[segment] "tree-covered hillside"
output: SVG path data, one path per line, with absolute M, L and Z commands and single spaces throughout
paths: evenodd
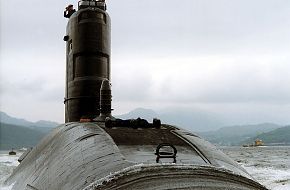
M 17 149 L 19 148 L 28 147 L 32 147 L 36 145 L 48 132 L 48 130 L 43 130 L 31 128 L 9 124 L 4 123 L 0 123 L 0 150 L 9 150 L 13 148 Z
M 204 138 L 212 143 L 222 145 L 233 145 L 237 146 L 241 145 L 247 141 L 251 141 L 258 135 L 269 132 L 281 127 L 281 126 L 275 124 L 267 123 L 262 123 L 264 124 L 250 125 L 241 125 L 224 127 L 219 129 L 220 130 L 205 132 L 198 132 L 198 134 Z
M 266 144 L 264 145 L 279 144 L 290 144 L 290 126 L 286 126 L 286 127 L 279 128 L 275 130 L 265 133 L 263 133 L 252 138 L 246 141 L 245 142 L 245 143 L 249 143 L 254 142 L 255 139 L 261 139 Z

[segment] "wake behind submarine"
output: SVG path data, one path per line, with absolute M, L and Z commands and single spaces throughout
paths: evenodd
M 133 189 L 151 190 L 180 189 L 190 189 L 223 190 L 227 189 L 244 190 L 267 189 L 254 180 L 246 171 L 211 144 L 194 134 L 172 125 L 162 124 L 160 120 L 154 118 L 152 123 L 140 118 L 128 120 L 115 119 L 111 114 L 111 99 L 110 68 L 111 64 L 110 31 L 110 18 L 106 10 L 105 1 L 87 0 L 78 1 L 78 10 L 69 9 L 65 16 L 69 18 L 65 37 L 66 45 L 66 74 L 65 105 L 65 123 L 56 128 L 35 147 L 31 150 L 25 153 L 19 158 L 20 164 L 6 181 L 6 185 L 13 185 L 13 190 L 77 190 L 110 189 L 118 190 Z

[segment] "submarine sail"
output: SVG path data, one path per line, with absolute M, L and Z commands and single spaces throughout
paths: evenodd
M 111 116 L 110 56 L 110 18 L 106 10 L 105 1 L 83 0 L 78 3 L 78 10 L 74 11 L 71 5 L 65 15 L 68 19 L 67 32 L 64 38 L 66 42 L 67 71 L 65 103 L 65 123 L 57 127 L 36 146 L 21 156 L 21 162 L 6 181 L 6 185 L 12 185 L 14 190 L 94 190 L 98 189 L 115 190 L 126 190 L 130 189 L 151 190 L 187 189 L 222 190 L 228 189 L 241 190 L 266 190 L 266 188 L 257 182 L 241 167 L 214 146 L 196 135 L 172 125 L 164 124 L 158 119 L 153 119 L 152 123 L 140 118 L 127 120 L 117 119 Z
M 81 118 L 92 119 L 99 115 L 100 90 L 102 82 L 105 79 L 110 80 L 110 68 L 111 40 L 110 33 L 111 29 L 110 18 L 107 12 L 97 3 L 103 3 L 98 1 L 79 1 L 79 10 L 70 17 L 67 26 L 67 33 L 64 39 L 66 42 L 66 80 L 65 105 L 65 122 L 79 121 Z

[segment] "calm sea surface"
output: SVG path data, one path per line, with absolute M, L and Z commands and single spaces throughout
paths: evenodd
M 290 146 L 270 147 L 248 147 L 247 148 L 241 147 L 220 147 L 220 149 L 230 157 L 239 163 L 243 167 L 258 181 L 264 185 L 268 188 L 272 190 L 290 190 Z M 9 190 L 13 187 L 8 187 L 3 185 L 3 183 L 7 177 L 11 174 L 13 170 L 18 164 L 17 158 L 22 154 L 19 153 L 15 156 L 9 156 L 7 151 L 0 151 L 0 190 Z

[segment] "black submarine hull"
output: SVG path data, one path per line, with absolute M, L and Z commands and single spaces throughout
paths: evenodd
M 120 127 L 106 128 L 104 122 L 82 123 L 74 122 L 64 124 L 55 129 L 34 148 L 26 156 L 7 181 L 7 184 L 14 184 L 13 189 L 26 189 L 53 190 L 60 189 L 64 190 L 95 189 L 210 189 L 236 189 L 240 190 L 267 189 L 252 179 L 248 173 L 211 144 L 192 133 L 186 131 L 169 125 L 162 125 L 160 129 L 152 128 L 140 128 Z M 163 143 L 167 143 L 173 146 L 177 149 L 176 159 L 175 164 L 173 158 L 163 158 L 157 163 L 156 147 Z

